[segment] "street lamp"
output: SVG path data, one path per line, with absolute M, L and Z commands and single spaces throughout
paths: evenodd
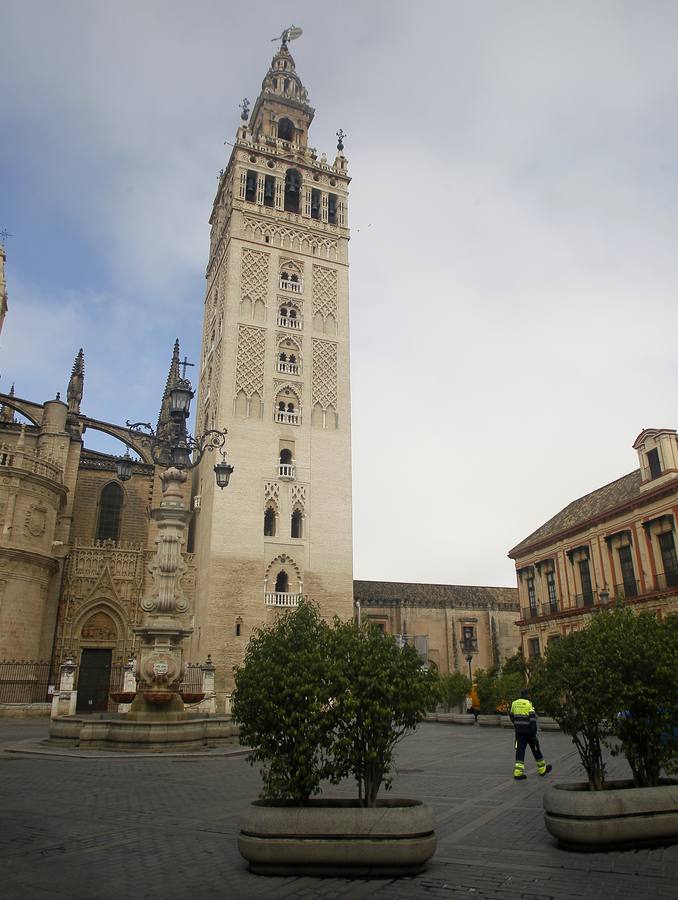
M 465 637 L 460 640 L 460 646 L 465 655 L 465 658 L 468 665 L 469 675 L 469 679 L 472 684 L 472 664 L 473 656 L 478 650 L 478 645 L 477 638 Z
M 154 464 L 181 471 L 194 468 L 200 464 L 205 452 L 219 450 L 223 459 L 213 467 L 217 485 L 221 489 L 227 486 L 234 467 L 225 461 L 225 447 L 227 430 L 210 429 L 195 437 L 188 434 L 186 423 L 190 413 L 190 404 L 194 394 L 191 383 L 187 378 L 178 378 L 168 394 L 168 408 L 170 420 L 154 430 L 149 422 L 126 422 L 132 441 L 147 446 Z M 122 481 L 129 480 L 132 474 L 132 459 L 128 451 L 116 460 L 118 478 Z

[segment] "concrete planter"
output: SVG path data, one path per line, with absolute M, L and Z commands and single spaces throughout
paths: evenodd
M 553 786 L 546 791 L 543 798 L 546 828 L 564 848 L 587 851 L 678 842 L 678 781 L 666 780 L 659 787 L 637 788 L 629 781 L 610 781 L 602 791 L 590 791 L 587 783 L 562 784 Z
M 479 726 L 499 726 L 501 721 L 501 714 L 479 714 L 477 720 Z
M 284 801 L 256 801 L 243 813 L 238 841 L 239 852 L 248 862 L 252 872 L 265 875 L 302 875 L 355 877 L 411 875 L 422 872 L 437 847 L 432 809 L 418 801 L 398 798 L 378 801 L 376 808 L 361 808 L 356 800 L 335 799 L 311 800 L 304 808 Z

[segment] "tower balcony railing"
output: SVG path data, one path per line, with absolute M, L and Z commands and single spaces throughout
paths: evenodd
M 275 421 L 283 424 L 298 425 L 300 424 L 301 416 L 298 411 L 291 411 L 275 410 Z
M 577 594 L 573 596 L 573 605 L 577 608 L 592 608 L 596 602 L 597 596 L 597 591 L 592 590 L 581 594 Z
M 286 291 L 299 294 L 303 292 L 303 283 L 300 281 L 293 281 L 289 279 L 283 279 L 282 276 L 279 280 L 280 289 Z
M 536 605 L 531 605 L 527 607 L 522 607 L 521 612 L 521 618 L 526 621 L 536 619 L 539 613 Z
M 284 479 L 294 480 L 296 477 L 296 466 L 293 464 L 283 463 L 279 463 L 278 470 L 278 477 Z
M 281 327 L 289 328 L 295 330 L 301 330 L 303 326 L 303 319 L 300 317 L 294 317 L 278 315 L 277 324 Z
M 55 463 L 33 454 L 15 446 L 1 445 L 0 450 L 0 466 L 19 469 L 48 479 L 61 484 L 63 480 L 63 473 L 61 467 Z
M 264 597 L 266 606 L 281 607 L 296 607 L 302 598 L 302 593 L 278 592 L 265 592 Z
M 298 363 L 294 363 L 278 360 L 278 371 L 282 373 L 297 375 L 301 374 L 301 368 Z

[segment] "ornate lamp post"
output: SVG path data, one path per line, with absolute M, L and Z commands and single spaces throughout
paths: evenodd
M 158 527 L 157 550 L 149 566 L 154 581 L 150 595 L 143 598 L 140 604 L 145 614 L 143 625 L 134 629 L 141 641 L 137 671 L 137 695 L 128 714 L 131 720 L 178 720 L 184 718 L 183 702 L 178 691 L 184 671 L 182 641 L 194 630 L 184 626 L 181 618 L 190 605 L 181 592 L 180 582 L 186 568 L 182 555 L 183 535 L 191 514 L 183 503 L 183 486 L 187 479 L 186 471 L 197 466 L 207 451 L 219 450 L 222 458 L 214 467 L 216 482 L 220 490 L 227 486 L 234 468 L 225 459 L 226 430 L 208 430 L 196 438 L 188 434 L 186 425 L 194 392 L 188 378 L 178 376 L 166 396 L 168 421 L 162 421 L 155 432 L 149 423 L 127 423 L 132 443 L 146 447 L 155 464 L 166 467 L 161 476 L 163 497 L 159 506 L 150 512 Z M 117 475 L 124 482 L 132 476 L 132 460 L 128 452 L 117 460 Z M 178 345 L 175 349 L 178 359 Z

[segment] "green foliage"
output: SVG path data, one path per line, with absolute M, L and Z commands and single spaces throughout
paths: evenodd
M 259 629 L 249 643 L 243 666 L 236 669 L 232 713 L 240 728 L 240 742 L 253 748 L 248 761 L 262 763 L 263 795 L 270 799 L 290 799 L 302 805 L 319 790 L 323 779 L 334 783 L 351 774 L 357 782 L 361 803 L 373 807 L 380 786 L 386 781 L 392 768 L 394 747 L 440 698 L 440 680 L 436 672 L 422 669 L 414 647 L 398 648 L 393 638 L 370 625 L 335 620 L 333 628 L 322 620 L 315 605 L 302 602 L 296 610 L 285 612 L 273 625 Z
M 471 690 L 471 682 L 468 677 L 458 672 L 455 672 L 440 676 L 440 693 L 442 701 L 448 712 L 454 707 L 459 705 L 464 700 Z
M 572 736 L 593 789 L 602 789 L 605 775 L 602 748 L 612 735 L 620 743 L 613 746 L 613 753 L 623 752 L 629 763 L 636 786 L 657 785 L 662 768 L 669 766 L 677 748 L 670 736 L 676 719 L 676 684 L 678 680 L 678 627 L 670 620 L 663 623 L 648 614 L 635 615 L 631 609 L 618 605 L 610 610 L 599 611 L 585 630 L 568 635 L 550 646 L 546 658 L 534 671 L 530 686 L 541 707 L 558 721 L 563 731 Z
M 249 758 L 250 763 L 261 762 L 265 796 L 269 798 L 290 799 L 303 804 L 311 795 L 319 792 L 321 780 L 332 777 L 335 769 L 331 753 L 334 723 L 329 703 L 336 690 L 328 648 L 328 628 L 314 605 L 302 602 L 296 610 L 284 613 L 274 624 L 257 630 L 248 645 L 243 666 L 235 671 L 235 689 L 232 700 L 233 719 L 240 727 L 240 742 L 253 748 Z
M 673 726 L 678 724 L 678 630 L 671 621 L 664 623 L 651 614 L 636 615 L 628 608 L 618 607 L 603 616 L 597 616 L 589 629 L 600 641 L 609 675 L 619 687 L 618 713 L 612 721 L 612 732 L 621 745 L 612 752 L 622 752 L 630 765 L 636 786 L 654 786 L 658 784 L 662 768 L 670 765 L 678 749 L 673 738 Z
M 512 656 L 506 658 L 501 670 L 503 675 L 518 674 L 524 677 L 527 671 L 527 666 L 525 658 L 521 650 L 519 650 Z
M 525 679 L 523 673 L 516 671 L 503 672 L 495 678 L 494 691 L 494 709 L 503 712 L 508 712 L 513 701 L 518 698 L 525 686 Z
M 491 714 L 495 712 L 495 701 L 496 681 L 498 669 L 495 667 L 488 669 L 477 669 L 474 676 L 475 687 L 479 700 L 481 714 Z
M 536 707 L 556 719 L 563 732 L 571 736 L 587 775 L 591 789 L 598 790 L 603 788 L 605 773 L 603 754 L 604 736 L 608 733 L 615 708 L 615 689 L 608 681 L 603 658 L 601 658 L 597 642 L 588 629 L 573 633 L 550 645 L 546 658 L 533 668 L 530 686 L 532 700 Z
M 390 786 L 389 775 L 392 769 L 394 746 L 409 732 L 413 731 L 425 712 L 439 698 L 439 678 L 437 673 L 422 668 L 418 655 L 413 647 L 398 648 L 393 638 L 371 625 L 335 620 L 331 641 L 332 652 L 340 671 L 340 689 L 335 698 L 336 727 L 333 751 L 339 773 L 352 775 L 357 782 L 360 801 L 366 806 L 374 806 L 379 788 L 384 782 L 387 790 Z

